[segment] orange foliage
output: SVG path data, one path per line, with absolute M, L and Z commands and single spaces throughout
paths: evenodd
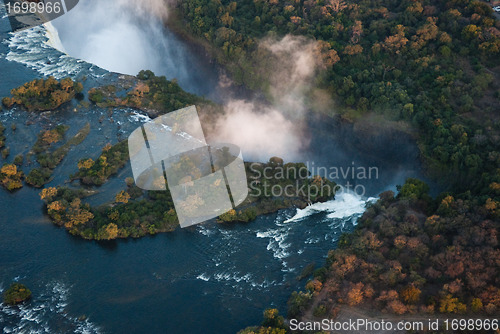
M 417 303 L 419 301 L 421 293 L 421 290 L 412 285 L 410 285 L 401 292 L 401 296 L 402 298 L 406 303 L 413 304 Z
M 47 206 L 48 210 L 59 211 L 63 210 L 65 209 L 61 202 L 59 201 L 54 201 Z
M 128 203 L 129 199 L 130 199 L 130 195 L 125 191 L 122 191 L 116 195 L 115 201 L 118 203 Z
M 104 152 L 108 152 L 112 147 L 113 146 L 109 143 L 108 143 L 103 147 L 102 151 Z
M 78 197 L 71 202 L 71 203 L 67 213 L 69 220 L 65 225 L 67 228 L 71 228 L 73 226 L 83 224 L 94 218 L 94 215 L 89 211 L 81 207 L 81 201 Z
M 393 35 L 386 38 L 383 44 L 384 48 L 388 51 L 393 52 L 397 54 L 399 54 L 401 49 L 407 44 L 408 40 L 405 36 L 404 27 L 405 26 L 399 25 L 396 28 L 397 32 Z
M 41 193 L 39 194 L 42 200 L 51 198 L 57 194 L 57 189 L 54 187 L 48 187 L 50 188 L 43 189 Z
M 116 239 L 118 235 L 118 228 L 116 224 L 112 223 L 111 223 L 107 225 L 105 229 L 107 235 L 106 239 L 110 240 L 112 239 Z
M 362 290 L 364 286 L 364 284 L 360 282 L 354 285 L 353 286 L 349 291 L 347 295 L 347 301 L 348 305 L 353 306 L 360 304 L 363 300 L 363 294 Z
M 354 55 L 362 53 L 363 49 L 363 48 L 361 45 L 357 44 L 355 45 L 347 45 L 344 50 L 344 53 L 348 55 Z
M 61 140 L 61 135 L 55 130 L 48 130 L 43 133 L 42 136 L 43 141 L 49 144 L 55 143 Z
M 81 160 L 78 164 L 78 168 L 81 169 L 90 169 L 94 165 L 94 161 L 90 158 L 89 159 L 82 161 Z
M 18 172 L 17 170 L 17 166 L 13 164 L 6 164 L 1 168 L 0 173 L 5 174 L 7 177 L 16 176 Z

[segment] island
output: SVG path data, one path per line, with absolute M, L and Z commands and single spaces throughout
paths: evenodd
M 125 75 L 120 76 L 115 84 L 91 88 L 88 92 L 89 100 L 98 106 L 104 108 L 119 107 L 128 107 L 138 109 L 147 113 L 151 117 L 156 117 L 162 114 L 188 106 L 202 103 L 210 105 L 209 101 L 185 91 L 180 87 L 175 79 L 171 81 L 167 80 L 165 76 L 156 76 L 151 70 L 142 70 L 136 77 Z
M 24 302 L 30 299 L 32 294 L 30 290 L 24 285 L 19 283 L 14 283 L 4 292 L 3 297 L 3 302 L 8 305 L 16 305 Z
M 50 130 L 44 130 L 38 135 L 38 139 L 29 154 L 35 154 L 40 167 L 32 169 L 26 178 L 26 182 L 31 186 L 38 188 L 40 188 L 50 181 L 54 170 L 63 160 L 71 148 L 82 143 L 90 132 L 90 125 L 88 122 L 83 128 L 78 131 L 76 135 L 68 140 L 58 147 L 55 146 L 63 140 L 69 127 L 64 125 L 59 125 Z M 19 157 L 16 157 L 19 163 L 23 156 Z
M 18 105 L 32 112 L 37 111 L 39 112 L 53 110 L 70 101 L 83 91 L 83 85 L 79 82 L 75 82 L 70 78 L 66 78 L 59 81 L 52 77 L 45 79 L 38 79 L 28 82 L 21 86 L 11 90 L 11 97 L 5 97 L 2 99 L 2 103 L 6 108 L 11 108 L 15 105 Z
M 66 187 L 52 187 L 41 190 L 40 197 L 44 201 L 48 215 L 55 224 L 68 230 L 71 234 L 80 236 L 86 239 L 107 240 L 131 237 L 136 238 L 157 233 L 174 231 L 179 225 L 170 191 L 145 191 L 138 188 L 132 178 L 126 178 L 126 189 L 117 193 L 112 202 L 96 207 L 84 203 L 85 197 L 92 195 L 92 191 L 84 188 L 74 189 Z M 294 207 L 303 208 L 309 204 L 334 199 L 337 184 L 325 178 L 310 175 L 304 164 L 286 163 L 278 157 L 272 157 L 268 163 L 245 163 L 249 187 L 249 197 L 236 208 L 218 217 L 217 222 L 222 223 L 249 222 L 255 220 L 257 216 L 272 213 L 282 209 Z M 111 172 L 115 173 L 128 159 L 128 151 L 119 149 L 127 146 L 121 143 L 113 146 L 107 145 L 103 150 L 103 155 L 95 162 L 89 159 L 83 159 L 78 164 L 80 169 L 79 176 L 83 184 L 102 185 L 107 181 Z M 101 159 L 111 155 L 116 159 Z M 271 191 L 272 189 L 285 189 L 288 191 Z

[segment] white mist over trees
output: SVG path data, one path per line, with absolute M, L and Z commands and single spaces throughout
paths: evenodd
M 214 132 L 217 141 L 234 143 L 242 147 L 244 154 L 253 159 L 265 160 L 272 156 L 280 156 L 289 160 L 301 160 L 301 151 L 308 148 L 310 142 L 305 117 L 308 107 L 307 96 L 311 93 L 314 78 L 322 64 L 317 55 L 318 46 L 316 42 L 304 37 L 288 35 L 281 39 L 267 38 L 260 42 L 260 47 L 263 51 L 269 53 L 271 62 L 265 67 L 271 69 L 267 74 L 270 85 L 269 94 L 271 105 L 253 101 L 231 100 L 225 104 L 225 115 L 217 121 Z
M 197 93 L 196 88 L 211 85 L 208 80 L 215 80 L 215 86 L 226 87 L 222 77 L 207 78 L 200 66 L 193 58 L 190 50 L 170 32 L 164 28 L 164 22 L 169 18 L 165 0 L 138 1 L 130 0 L 109 0 L 104 2 L 96 0 L 82 0 L 72 11 L 53 22 L 61 39 L 64 52 L 114 72 L 135 75 L 141 70 L 148 69 L 159 75 L 165 75 L 170 80 L 176 78 L 183 89 Z M 209 134 L 212 141 L 233 143 L 239 145 L 247 159 L 267 160 L 272 156 L 280 156 L 288 160 L 300 160 L 300 153 L 309 146 L 308 132 L 304 119 L 316 74 L 323 65 L 318 54 L 318 43 L 304 37 L 288 35 L 280 39 L 268 37 L 260 41 L 259 48 L 270 56 L 268 63 L 255 70 L 263 73 L 263 78 L 270 83 L 268 94 L 269 104 L 261 101 L 234 99 L 223 95 L 220 101 L 224 106 L 225 115 L 216 120 Z M 323 104 L 331 106 L 331 102 L 328 98 Z M 312 103 L 318 103 L 318 98 Z

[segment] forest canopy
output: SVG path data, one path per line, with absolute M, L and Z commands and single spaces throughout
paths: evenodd
M 249 0 L 236 2 L 228 0 L 187 0 L 178 3 L 178 12 L 190 33 L 205 41 L 209 50 L 232 74 L 235 81 L 255 89 L 267 90 L 272 70 L 258 71 L 266 64 L 268 56 L 259 46 L 264 38 L 271 36 L 301 35 L 316 41 L 318 46 L 317 58 L 321 58 L 324 64 L 316 80 L 317 86 L 327 90 L 336 102 L 335 112 L 352 121 L 373 113 L 412 124 L 419 134 L 419 146 L 426 166 L 430 174 L 444 185 L 458 191 L 472 190 L 487 196 L 495 196 L 491 189 L 492 185 L 500 182 L 497 166 L 500 161 L 498 140 L 499 120 L 492 114 L 499 111 L 500 86 L 498 78 L 498 60 L 500 56 L 500 22 L 494 18 L 492 9 L 485 3 L 473 0 L 373 1 L 324 0 L 314 1 L 301 1 Z

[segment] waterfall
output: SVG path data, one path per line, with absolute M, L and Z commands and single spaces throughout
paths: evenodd
M 218 85 L 218 75 L 214 70 L 212 65 L 195 53 L 182 41 L 165 27 L 164 23 L 167 18 L 167 10 L 162 0 L 149 0 L 145 1 L 133 0 L 81 0 L 75 8 L 52 22 L 60 38 L 61 44 L 52 44 L 55 48 L 65 52 L 69 55 L 100 67 L 109 71 L 132 75 L 137 75 L 140 70 L 151 70 L 158 75 L 165 75 L 169 80 L 177 79 L 182 88 L 193 93 L 201 95 L 209 95 Z

